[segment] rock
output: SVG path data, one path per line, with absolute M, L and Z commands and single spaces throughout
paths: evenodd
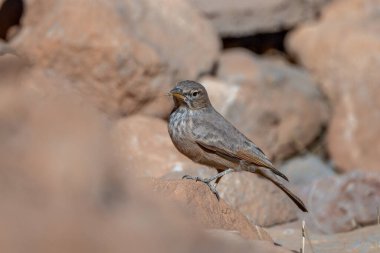
M 86 106 L 89 102 L 85 97 L 81 96 L 71 85 L 70 80 L 64 77 L 55 71 L 32 66 L 28 61 L 9 45 L 0 43 L 0 62 L 1 88 L 10 90 L 11 94 L 16 93 L 18 89 L 23 95 L 38 100 L 44 100 L 48 98 L 56 96 L 61 97 L 65 96 L 70 97 L 74 96 L 76 100 L 81 100 Z M 14 95 L 4 96 L 4 100 L 13 100 Z
M 207 76 L 201 79 L 200 83 L 205 86 L 210 100 L 214 108 L 220 113 L 225 116 L 229 109 L 234 105 L 236 101 L 241 89 L 240 85 L 236 85 L 233 83 L 228 83 L 214 77 Z
M 253 223 L 265 227 L 288 222 L 297 219 L 296 207 L 290 199 L 279 189 L 271 182 L 265 179 L 260 178 L 255 174 L 247 172 L 237 172 L 226 175 L 222 178 L 217 187 L 219 194 L 227 203 L 241 212 Z
M 210 70 L 218 53 L 219 42 L 210 25 L 185 1 L 177 0 L 156 1 L 152 0 L 136 1 L 93 1 L 89 0 L 77 1 L 36 1 L 30 0 L 26 2 L 27 11 L 21 33 L 12 41 L 12 45 L 39 67 L 56 71 L 70 80 L 73 86 L 92 99 L 98 107 L 109 114 L 118 116 L 133 113 L 148 107 L 144 112 L 161 116 L 170 111 L 170 99 L 162 99 L 165 93 L 173 86 L 175 81 L 181 79 L 195 79 L 199 74 Z M 192 21 L 191 27 L 185 25 L 188 20 Z M 160 103 L 156 103 L 156 98 L 161 98 Z M 157 106 L 149 106 L 152 102 Z
M 123 161 L 124 167 L 136 176 L 151 177 L 161 177 L 171 172 L 176 172 L 179 178 L 191 171 L 195 172 L 200 171 L 207 171 L 208 169 L 202 165 L 196 164 L 176 150 L 169 136 L 166 122 L 160 119 L 146 116 L 137 115 L 125 118 L 117 121 L 113 128 L 113 136 L 116 142 L 116 147 L 121 161 Z
M 288 249 L 298 252 L 300 252 L 300 248 L 302 247 L 302 220 L 298 220 L 293 222 L 278 225 L 267 228 L 268 232 L 273 238 L 273 239 L 276 244 Z M 308 228 L 308 224 L 305 222 L 305 232 L 308 234 L 305 234 L 305 239 L 310 239 L 310 232 Z M 305 241 L 305 252 L 313 252 L 310 246 L 309 241 Z
M 222 55 L 218 72 L 219 79 L 202 78 L 201 82 L 209 90 L 210 100 L 215 103 L 215 108 L 249 138 L 257 144 L 270 158 L 280 160 L 290 156 L 302 150 L 319 135 L 328 118 L 328 109 L 322 96 L 311 77 L 304 71 L 279 60 L 260 58 L 239 49 L 228 50 Z M 243 65 L 250 66 L 245 69 L 239 67 Z M 226 67 L 234 64 L 238 67 Z M 290 98 L 293 103 L 288 103 Z
M 18 55 L 16 51 L 11 47 L 7 44 L 0 41 L 0 67 L 1 81 L 2 81 L 1 85 L 5 86 L 6 85 L 18 85 L 21 79 L 20 75 L 22 74 L 24 70 L 28 67 L 28 63 Z
M 260 62 L 260 58 L 259 58 L 249 50 L 242 48 L 236 48 L 234 49 L 228 49 L 223 52 L 220 57 L 217 72 L 218 77 L 223 80 L 229 83 L 241 83 L 248 80 L 257 80 L 258 76 L 261 74 L 259 66 Z
M 292 252 L 284 248 L 277 246 L 277 245 L 275 246 L 272 244 L 268 242 L 262 241 L 251 241 L 250 244 L 252 248 L 251 253 L 256 253 L 254 252 L 261 253 L 290 253 Z
M 305 243 L 305 252 L 342 253 L 340 252 L 354 253 L 359 252 L 374 253 L 379 252 L 379 245 L 378 243 L 380 239 L 379 226 L 371 226 L 355 230 L 351 232 L 328 235 L 323 235 L 311 233 L 307 229 L 307 223 L 306 226 L 306 231 L 307 231 Z M 302 245 L 301 228 L 300 221 L 295 224 L 285 225 L 271 228 L 268 228 L 268 231 L 273 238 L 275 242 L 285 248 L 298 252 Z
M 231 231 L 221 230 L 208 230 L 209 234 L 213 237 L 217 238 L 222 241 L 227 242 L 229 243 L 227 244 L 236 244 L 234 243 L 241 245 L 247 244 L 252 248 L 250 252 L 265 253 L 289 253 L 291 252 L 283 248 L 276 246 L 275 246 L 271 243 L 266 241 L 252 240 L 250 241 L 246 240 L 236 233 Z
M 227 205 L 223 200 L 219 201 L 206 185 L 201 182 L 195 182 L 191 180 L 172 180 L 152 179 L 146 182 L 151 185 L 152 189 L 160 195 L 168 199 L 177 203 L 188 213 L 192 220 L 199 222 L 204 227 L 208 229 L 220 229 L 238 231 L 243 238 L 258 240 L 271 240 L 263 229 L 257 228 L 246 219 L 243 214 Z
M 343 171 L 358 169 L 373 171 L 379 170 L 378 157 L 380 146 L 379 132 L 380 122 L 378 115 L 380 104 L 378 97 L 380 93 L 380 74 L 378 70 L 380 66 L 380 37 L 378 31 L 380 29 L 378 1 L 347 0 L 349 1 L 334 1 L 323 13 L 322 18 L 319 22 L 302 26 L 295 30 L 288 38 L 287 47 L 305 67 L 310 70 L 319 81 L 323 90 L 328 96 L 333 110 L 333 114 L 328 129 L 327 144 L 329 153 L 337 168 Z
M 322 6 L 330 0 L 320 0 L 304 1 L 300 2 L 287 0 L 253 1 L 243 1 L 213 0 L 209 1 L 195 0 L 188 0 L 195 6 L 199 8 L 212 23 L 221 35 L 225 37 L 238 37 L 250 35 L 258 33 L 270 33 L 288 29 L 293 27 L 298 24 L 307 20 L 315 18 Z
M 109 121 L 88 105 L 76 99 L 75 94 L 58 93 L 54 94 L 49 93 L 44 97 L 21 85 L 3 85 L 3 69 L 0 69 L 0 139 L 0 202 L 0 237 L 2 252 L 70 252 L 93 253 L 108 252 L 112 253 L 129 251 L 146 253 L 203 252 L 216 252 L 220 253 L 235 252 L 255 252 L 253 247 L 265 245 L 265 253 L 280 249 L 269 242 L 264 244 L 241 241 L 232 242 L 213 237 L 204 231 L 181 210 L 172 205 L 146 194 L 136 183 L 135 179 L 119 166 L 119 162 L 113 154 L 112 141 L 109 137 Z
M 288 160 L 279 167 L 279 170 L 285 174 L 289 179 L 292 185 L 297 186 L 297 189 L 300 189 L 304 187 L 309 188 L 312 183 L 316 180 L 322 179 L 331 176 L 335 174 L 331 167 L 319 158 L 319 157 L 312 154 L 306 154 L 301 156 L 293 158 Z
M 235 242 L 247 242 L 249 241 L 241 236 L 239 231 L 235 230 L 215 229 L 208 229 L 205 231 L 213 237 L 220 238 L 224 240 L 224 241 Z M 262 227 L 256 226 L 255 227 L 258 234 L 261 239 L 259 240 L 250 240 L 249 242 L 258 241 L 262 240 L 263 241 L 267 241 L 272 242 L 272 239 L 268 234 Z
M 343 175 L 330 177 L 317 180 L 311 185 L 307 203 L 311 214 L 307 220 L 312 230 L 330 234 L 332 233 L 343 232 L 349 231 L 360 226 L 374 224 L 377 220 L 377 211 L 380 201 L 380 173 L 375 173 L 351 172 Z

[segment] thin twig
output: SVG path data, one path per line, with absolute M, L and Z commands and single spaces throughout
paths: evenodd
M 377 225 L 380 225 L 380 209 L 378 205 L 377 208 Z M 377 248 L 380 249 L 380 242 L 377 242 Z
M 301 253 L 305 253 L 305 220 L 303 220 L 302 223 L 302 246 L 300 250 Z

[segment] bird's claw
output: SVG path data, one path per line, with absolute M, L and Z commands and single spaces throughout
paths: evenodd
M 189 179 L 197 181 L 202 181 L 203 183 L 202 179 L 196 176 L 194 177 L 195 176 L 185 175 L 181 178 L 184 179 Z
M 204 179 L 197 176 L 184 175 L 182 178 L 183 179 L 188 179 L 195 180 L 197 182 L 199 181 L 205 183 L 215 195 L 219 202 L 220 198 L 218 191 L 217 193 L 216 185 L 211 183 L 212 180 L 211 180 L 207 178 Z

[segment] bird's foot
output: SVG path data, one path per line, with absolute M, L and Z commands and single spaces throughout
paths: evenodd
M 216 186 L 215 184 L 211 183 L 214 180 L 211 178 L 201 178 L 197 176 L 184 175 L 182 178 L 183 179 L 189 179 L 202 182 L 206 184 L 215 195 L 219 202 L 220 197 L 217 191 Z

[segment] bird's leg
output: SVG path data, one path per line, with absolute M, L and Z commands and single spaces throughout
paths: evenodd
M 230 173 L 233 172 L 233 169 L 228 169 L 226 170 L 221 172 L 211 177 L 207 178 L 203 178 L 186 175 L 181 178 L 184 179 L 191 179 L 196 181 L 200 181 L 206 184 L 210 189 L 216 196 L 219 201 L 219 197 L 220 198 L 218 193 L 216 189 L 216 184 L 212 184 L 211 182 L 215 180 L 219 181 L 219 179 L 225 175 Z
M 230 173 L 233 172 L 233 169 L 228 169 L 226 170 L 221 172 L 209 178 L 203 179 L 208 182 L 209 182 L 220 179 L 222 177 L 225 175 Z
M 219 179 L 225 175 L 228 174 L 234 170 L 232 169 L 228 169 L 226 170 L 221 172 L 211 177 L 203 179 L 197 176 L 184 175 L 182 178 L 183 179 L 190 179 L 198 181 L 200 181 L 207 184 L 215 180 Z

